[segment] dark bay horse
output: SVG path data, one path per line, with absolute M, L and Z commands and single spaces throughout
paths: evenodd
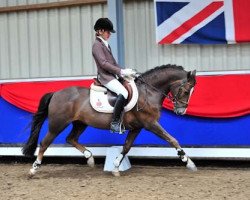
M 121 153 L 114 162 L 115 167 L 114 174 L 119 176 L 119 166 L 124 157 L 129 151 L 135 139 L 143 127 L 168 142 L 177 150 L 177 154 L 190 170 L 196 170 L 196 166 L 183 150 L 176 139 L 166 132 L 158 122 L 164 98 L 171 94 L 171 99 L 174 104 L 174 112 L 181 115 L 185 114 L 193 89 L 196 83 L 195 75 L 197 71 L 185 71 L 181 66 L 171 65 L 164 65 L 150 70 L 138 76 L 135 82 L 137 86 L 139 94 L 137 105 L 131 110 L 125 113 L 123 122 L 128 132 L 126 140 Z M 30 175 L 34 175 L 40 166 L 43 158 L 44 153 L 49 146 L 53 141 L 68 125 L 72 123 L 73 128 L 65 140 L 79 150 L 87 158 L 87 162 L 90 166 L 94 166 L 94 159 L 92 153 L 84 146 L 78 143 L 78 138 L 87 126 L 91 126 L 102 129 L 109 129 L 112 114 L 101 113 L 96 111 L 91 107 L 89 99 L 90 89 L 79 87 L 70 87 L 60 91 L 46 94 L 41 98 L 38 110 L 33 117 L 31 125 L 31 131 L 30 136 L 22 151 L 25 156 L 33 156 L 37 147 L 40 129 L 48 116 L 48 131 L 45 137 L 41 142 L 37 158 L 30 171 Z

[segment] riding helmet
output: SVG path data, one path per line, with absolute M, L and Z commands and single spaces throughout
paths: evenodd
M 113 23 L 107 18 L 99 18 L 96 22 L 94 26 L 94 29 L 95 31 L 100 30 L 102 29 L 107 30 L 113 33 L 115 33 L 115 30 L 113 28 Z

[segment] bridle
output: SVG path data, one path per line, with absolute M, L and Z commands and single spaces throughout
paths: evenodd
M 189 83 L 187 79 L 187 78 L 180 80 L 174 81 L 170 86 L 170 90 L 171 92 L 171 89 L 174 85 L 179 84 L 179 85 L 175 87 L 179 87 L 178 91 L 176 95 L 172 95 L 172 94 L 170 91 L 168 94 L 165 93 L 154 86 L 148 83 L 141 77 L 137 77 L 137 79 L 138 79 L 142 82 L 147 86 L 148 86 L 153 89 L 157 92 L 161 94 L 166 98 L 170 100 L 175 106 L 175 108 L 180 108 L 178 107 L 177 107 L 177 103 L 180 103 L 184 106 L 180 106 L 186 108 L 187 108 L 188 104 L 188 102 L 183 102 L 185 101 L 180 100 L 181 89 L 182 89 L 186 92 L 188 92 L 188 91 L 184 86 L 187 84 L 191 86 L 193 89 L 194 85 Z M 146 106 L 144 105 L 141 109 L 137 108 L 137 111 L 141 110 Z M 146 103 L 148 101 L 145 101 L 145 105 Z M 146 91 L 147 93 L 147 89 L 146 87 Z
M 188 102 L 184 102 L 184 101 L 180 99 L 181 90 L 185 90 L 183 91 L 188 92 L 188 90 L 183 86 L 187 85 L 191 86 L 193 89 L 194 85 L 190 83 L 189 83 L 187 79 L 185 78 L 186 79 L 176 81 L 171 84 L 170 87 L 170 91 L 171 91 L 171 87 L 173 87 L 173 85 L 178 84 L 180 85 L 176 87 L 178 87 L 178 91 L 176 95 L 172 95 L 172 93 L 171 92 L 168 94 L 169 98 L 172 102 L 173 103 L 174 103 L 176 108 L 179 108 L 176 105 L 177 102 L 182 104 L 183 106 L 181 107 L 187 108 L 188 104 Z

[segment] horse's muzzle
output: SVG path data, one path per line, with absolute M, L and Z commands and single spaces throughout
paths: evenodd
M 174 108 L 174 112 L 178 115 L 184 115 L 186 112 L 186 107 L 180 107 L 178 108 Z

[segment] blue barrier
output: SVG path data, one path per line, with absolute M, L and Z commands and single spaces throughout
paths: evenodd
M 167 131 L 175 137 L 183 147 L 245 147 L 250 146 L 250 142 L 249 138 L 250 132 L 249 126 L 250 122 L 250 115 L 236 118 L 218 119 L 196 117 L 190 116 L 177 116 L 171 111 L 164 109 L 163 108 L 160 122 L 165 129 Z M 0 98 L 0 119 L 1 123 L 0 130 L 0 144 L 12 146 L 25 143 L 29 136 L 29 130 L 27 127 L 32 118 L 32 114 L 15 107 L 4 100 L 5 99 Z M 100 130 L 89 126 L 81 136 L 79 141 L 84 144 L 98 146 L 122 145 L 124 142 L 127 134 L 122 135 L 110 133 L 108 130 Z M 167 143 L 150 132 L 143 129 L 133 145 L 152 146 L 168 146 Z M 55 139 L 54 144 L 65 144 L 65 139 L 71 129 L 70 125 Z M 41 131 L 39 141 L 46 134 L 47 128 L 47 120 L 43 126 Z

